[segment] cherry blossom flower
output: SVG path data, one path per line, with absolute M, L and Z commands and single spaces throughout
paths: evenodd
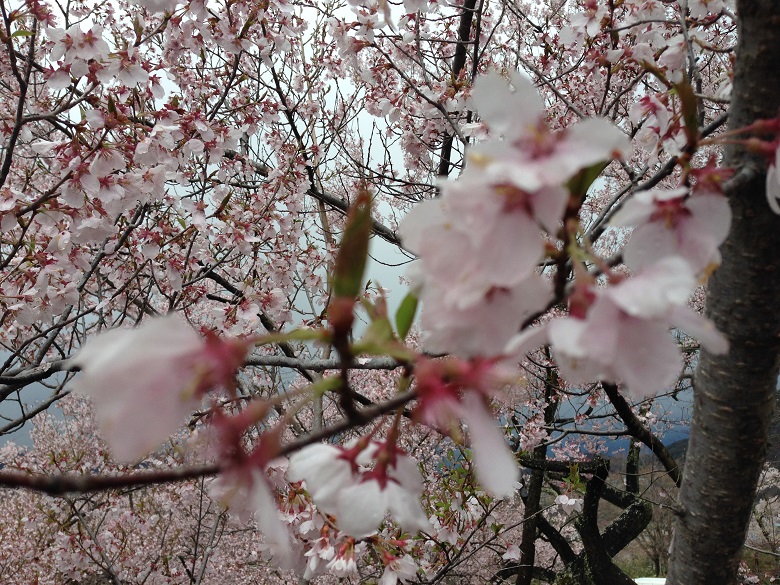
M 551 296 L 551 288 L 532 272 L 543 254 L 544 246 L 540 226 L 555 232 L 567 200 L 567 193 L 561 188 L 544 188 L 536 193 L 523 192 L 507 183 L 488 188 L 480 177 L 465 178 L 453 184 L 446 183 L 442 199 L 424 202 L 412 210 L 398 228 L 406 248 L 420 255 L 417 279 L 422 288 L 423 309 L 421 323 L 425 331 L 423 340 L 427 349 L 434 352 L 454 352 L 464 356 L 496 355 L 526 317 L 546 306 Z
M 310 579 L 317 574 L 321 569 L 322 560 L 328 562 L 334 558 L 336 551 L 332 543 L 329 539 L 323 537 L 317 539 L 312 547 L 303 554 L 307 558 L 306 565 L 306 569 L 304 575 L 304 579 Z
M 410 555 L 406 554 L 401 557 L 394 558 L 387 563 L 384 571 L 377 585 L 395 585 L 400 582 L 403 583 L 416 579 L 417 573 L 417 566 Z
M 182 0 L 131 0 L 131 3 L 146 8 L 151 14 L 168 13 L 173 13 Z
M 362 538 L 373 533 L 389 512 L 402 528 L 411 532 L 427 530 L 430 526 L 419 502 L 423 487 L 422 479 L 416 461 L 389 444 L 364 443 L 360 441 L 346 448 L 317 444 L 306 447 L 291 457 L 287 475 L 290 481 L 304 481 L 314 502 L 323 512 L 336 516 L 339 528 L 354 538 Z M 377 461 L 374 469 L 368 470 L 363 467 Z
M 399 232 L 407 249 L 420 255 L 427 281 L 432 281 L 445 290 L 444 302 L 451 306 L 467 307 L 479 302 L 489 290 L 495 287 L 512 287 L 525 280 L 540 259 L 544 248 L 542 235 L 534 217 L 539 210 L 545 224 L 553 226 L 560 219 L 568 197 L 562 189 L 538 194 L 527 194 L 508 185 L 494 188 L 485 185 L 483 179 L 464 178 L 446 189 L 441 199 L 421 203 L 408 214 L 399 227 Z
M 710 322 L 687 306 L 687 301 L 696 283 L 689 264 L 681 257 L 668 257 L 647 268 L 634 277 L 612 286 L 593 290 L 594 300 L 584 316 L 575 315 L 554 320 L 548 326 L 549 340 L 564 377 L 571 383 L 586 383 L 602 379 L 625 382 L 631 395 L 638 398 L 654 395 L 673 383 L 683 364 L 679 349 L 668 332 L 670 327 L 678 327 L 699 340 L 706 349 L 717 354 L 726 353 L 729 344 Z
M 610 122 L 594 118 L 556 134 L 545 124 L 543 103 L 532 83 L 518 74 L 508 82 L 495 73 L 478 79 L 471 97 L 486 124 L 497 135 L 469 150 L 467 167 L 458 181 L 445 181 L 441 186 L 441 198 L 419 204 L 403 220 L 398 229 L 406 248 L 419 255 L 418 283 L 421 287 L 423 338 L 426 349 L 437 352 L 452 352 L 467 356 L 489 356 L 498 354 L 525 319 L 548 305 L 552 291 L 533 272 L 544 254 L 546 243 L 542 230 L 555 237 L 570 195 L 561 185 L 582 168 L 628 154 L 631 146 L 626 136 Z
M 353 483 L 353 464 L 345 453 L 345 448 L 327 444 L 317 443 L 308 446 L 293 454 L 290 458 L 287 473 L 288 481 L 295 482 L 306 481 L 307 488 L 317 506 L 327 513 L 335 514 L 338 507 L 338 497 L 342 490 Z
M 507 548 L 505 553 L 502 557 L 502 559 L 507 560 L 516 560 L 514 561 L 520 560 L 521 556 L 521 552 L 518 546 L 514 544 L 510 544 Z
M 458 436 L 459 430 L 456 425 L 459 420 L 463 420 L 468 428 L 475 470 L 479 483 L 492 495 L 499 498 L 508 497 L 514 494 L 517 484 L 517 462 L 486 402 L 493 385 L 498 386 L 507 381 L 499 366 L 488 360 L 475 360 L 470 363 L 451 360 L 419 360 L 415 370 L 417 378 L 417 392 L 420 402 L 414 414 L 417 419 L 446 433 Z
M 326 568 L 337 577 L 346 578 L 353 576 L 357 571 L 357 565 L 355 559 L 354 543 L 347 543 L 340 548 L 334 558 L 330 560 Z
M 419 499 L 422 494 L 422 480 L 416 462 L 406 457 L 407 463 L 399 462 L 388 474 L 387 481 L 382 482 L 377 478 L 366 479 L 344 489 L 339 496 L 337 515 L 339 528 L 354 538 L 362 538 L 375 532 L 388 512 L 404 531 L 415 533 L 421 530 L 428 530 L 430 526 L 425 513 L 420 504 Z
M 731 210 L 725 197 L 717 194 L 705 194 L 686 198 L 687 188 L 679 188 L 672 190 L 651 190 L 638 193 L 613 217 L 612 224 L 622 226 L 637 225 L 623 251 L 624 264 L 636 272 L 667 256 L 679 256 L 687 260 L 696 273 L 707 273 L 720 263 L 719 247 L 728 235 L 731 219 Z
M 468 163 L 477 165 L 477 172 L 485 176 L 486 182 L 492 182 L 492 173 L 509 174 L 515 186 L 524 191 L 536 191 L 545 186 L 560 186 L 580 170 L 597 163 L 630 155 L 631 147 L 628 137 L 610 121 L 602 118 L 590 118 L 560 132 L 551 132 L 544 120 L 544 105 L 536 89 L 528 79 L 519 74 L 513 74 L 508 82 L 496 73 L 491 73 L 478 79 L 472 92 L 473 104 L 490 129 L 504 136 L 505 140 L 492 139 L 474 146 L 469 152 Z
M 447 304 L 444 300 L 446 293 L 435 283 L 428 284 L 422 291 L 420 296 L 424 309 L 421 315 L 420 324 L 424 330 L 422 337 L 425 348 L 432 353 L 453 353 L 466 357 L 500 355 L 507 341 L 514 335 L 527 317 L 545 308 L 552 296 L 550 283 L 532 275 L 512 288 L 494 288 L 486 292 L 480 303 L 466 307 Z
M 579 498 L 574 498 L 566 494 L 561 494 L 555 498 L 555 503 L 560 506 L 563 511 L 566 515 L 570 515 L 573 511 L 582 512 L 583 499 Z
M 688 7 L 691 18 L 703 18 L 707 17 L 708 13 L 717 14 L 726 8 L 725 0 L 689 0 Z
M 95 403 L 96 415 L 102 434 L 109 444 L 113 455 L 120 461 L 133 461 L 155 449 L 183 423 L 186 416 L 198 406 L 204 393 L 214 386 L 230 384 L 235 370 L 242 364 L 249 345 L 247 341 L 242 339 L 222 340 L 213 335 L 202 338 L 185 322 L 173 316 L 151 320 L 136 330 L 116 329 L 102 333 L 89 340 L 70 363 L 83 371 L 74 383 L 78 392 L 91 396 Z
M 219 476 L 210 487 L 210 494 L 244 520 L 255 519 L 262 534 L 264 542 L 270 551 L 275 563 L 285 570 L 291 568 L 296 564 L 297 558 L 290 533 L 283 523 L 274 494 L 267 478 L 259 469 L 233 468 Z

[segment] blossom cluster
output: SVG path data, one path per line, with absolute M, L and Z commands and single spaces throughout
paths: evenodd
M 503 354 L 519 356 L 545 342 L 551 345 L 565 378 L 574 385 L 601 380 L 625 383 L 633 397 L 649 396 L 665 389 L 681 370 L 680 352 L 667 330 L 676 327 L 699 339 L 705 348 L 717 354 L 727 351 L 726 341 L 709 322 L 686 305 L 696 286 L 719 262 L 718 248 L 728 232 L 731 211 L 721 193 L 689 194 L 689 188 L 647 191 L 628 201 L 611 222 L 616 226 L 637 226 L 622 254 L 632 277 L 608 267 L 606 282 L 587 270 L 590 264 L 599 267 L 604 262 L 578 246 L 578 234 L 570 229 L 568 209 L 576 208 L 578 194 L 568 188 L 569 179 L 591 167 L 630 154 L 630 144 L 623 132 L 609 121 L 595 118 L 555 133 L 544 121 L 544 106 L 531 82 L 517 74 L 508 83 L 495 73 L 479 79 L 471 97 L 492 135 L 487 141 L 471 147 L 463 173 L 457 180 L 442 182 L 440 198 L 420 204 L 409 213 L 399 228 L 405 244 L 421 258 L 413 273 L 424 308 L 421 318 L 427 350 L 471 356 L 497 357 Z M 525 322 L 554 301 L 553 289 L 538 266 L 546 257 L 557 258 L 563 252 L 572 260 L 575 278 L 566 294 L 571 313 L 519 333 Z
M 302 450 L 291 457 L 287 474 L 289 480 L 297 483 L 304 480 L 314 502 L 321 511 L 334 515 L 338 520 L 339 528 L 355 538 L 362 538 L 375 532 L 388 511 L 404 530 L 413 533 L 431 528 L 428 520 L 420 505 L 419 499 L 422 494 L 423 482 L 416 461 L 398 450 L 396 446 L 389 443 L 377 444 L 358 441 L 354 446 L 342 447 L 324 444 L 315 444 Z

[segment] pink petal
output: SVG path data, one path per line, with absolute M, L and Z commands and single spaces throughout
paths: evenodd
M 259 471 L 253 472 L 252 506 L 256 512 L 255 518 L 266 544 L 271 545 L 274 562 L 282 569 L 292 569 L 295 563 L 295 559 L 291 536 L 282 522 L 275 499 L 264 475 Z
M 728 201 L 723 195 L 707 195 L 695 196 L 688 200 L 687 206 L 693 214 L 692 221 L 689 227 L 697 231 L 707 231 L 719 245 L 726 239 L 730 229 L 732 214 Z
M 648 221 L 654 212 L 655 207 L 652 202 L 642 200 L 635 196 L 625 202 L 621 208 L 611 219 L 609 223 L 614 226 L 630 226 L 642 224 Z
M 138 329 L 118 329 L 105 332 L 91 338 L 71 361 L 82 369 L 74 382 L 77 392 L 91 396 L 95 402 L 96 416 L 103 435 L 117 461 L 132 462 L 145 455 L 160 445 L 183 424 L 188 414 L 198 406 L 200 399 L 194 395 L 199 381 L 196 362 L 206 346 L 199 335 L 185 322 L 177 318 L 169 317 L 150 320 Z
M 420 254 L 425 246 L 425 239 L 431 229 L 441 227 L 446 220 L 445 210 L 440 199 L 424 201 L 416 205 L 401 221 L 398 228 L 398 232 L 405 248 L 416 254 Z
M 633 271 L 638 272 L 664 257 L 680 254 L 676 233 L 668 229 L 662 222 L 651 222 L 635 228 L 623 252 L 624 263 Z

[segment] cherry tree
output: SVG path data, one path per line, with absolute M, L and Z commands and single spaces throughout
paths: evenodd
M 565 583 L 631 583 L 611 559 L 649 524 L 653 509 L 639 492 L 639 445 L 647 446 L 679 490 L 669 583 L 734 583 L 761 468 L 776 386 L 778 323 L 772 318 L 778 202 L 778 118 L 773 3 L 708 0 L 477 2 L 138 1 L 54 3 L 30 0 L 3 8 L 1 175 L 2 398 L 20 409 L 1 429 L 9 433 L 73 393 L 92 397 L 105 465 L 31 466 L 10 449 L 0 483 L 61 496 L 85 554 L 117 582 L 150 560 L 117 561 L 136 533 L 165 529 L 151 520 L 166 497 L 208 503 L 195 528 L 221 535 L 257 523 L 267 566 L 304 575 L 367 576 L 389 583 L 456 576 L 482 555 L 501 557 L 503 566 L 488 578 Z M 695 409 L 684 473 L 658 437 L 664 406 L 654 397 L 693 386 Z M 412 258 L 401 295 L 366 279 L 366 269 L 380 240 Z M 121 520 L 72 495 L 109 491 L 105 501 L 153 484 L 148 518 L 131 512 Z M 623 486 L 611 485 L 606 439 L 631 436 Z M 209 545 L 179 563 L 190 582 L 201 582 L 214 565 Z M 98 529 L 116 522 L 128 536 L 112 549 Z M 605 528 L 598 523 L 602 500 L 624 511 Z M 36 385 L 49 388 L 47 399 L 32 404 L 28 395 Z

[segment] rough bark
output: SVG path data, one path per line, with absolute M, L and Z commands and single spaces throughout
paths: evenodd
M 737 146 L 727 149 L 725 164 L 740 172 L 728 193 L 734 217 L 730 235 L 722 248 L 723 264 L 710 281 L 707 303 L 709 317 L 730 340 L 729 356 L 712 356 L 703 351 L 695 381 L 694 414 L 679 503 L 682 512 L 676 523 L 667 585 L 731 585 L 736 582 L 739 553 L 743 544 L 759 474 L 763 463 L 778 374 L 778 355 L 780 348 L 780 313 L 776 304 L 780 287 L 780 218 L 772 214 L 765 199 L 765 161 Z M 730 117 L 730 129 L 741 128 L 759 119 L 778 116 L 780 77 L 780 5 L 774 0 L 738 1 L 739 34 Z

